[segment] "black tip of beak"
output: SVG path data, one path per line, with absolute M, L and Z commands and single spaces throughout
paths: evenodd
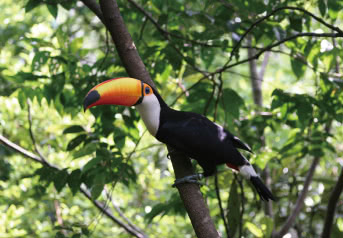
M 88 106 L 89 106 L 94 103 L 100 99 L 100 93 L 99 95 L 98 91 L 94 90 L 90 92 L 85 98 L 83 103 L 84 113 L 87 110 Z

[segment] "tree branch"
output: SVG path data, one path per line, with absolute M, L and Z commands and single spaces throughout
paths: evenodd
M 130 234 L 138 238 L 145 238 L 142 234 L 138 233 L 135 231 L 129 226 L 118 219 L 100 202 L 96 200 L 93 200 L 90 194 L 86 188 L 82 186 L 80 186 L 80 190 L 98 209 L 115 223 L 124 229 Z M 16 151 L 26 157 L 32 160 L 41 164 L 46 167 L 53 168 L 58 170 L 62 170 L 56 166 L 52 164 L 47 162 L 46 160 L 44 161 L 38 156 L 25 149 L 18 145 L 12 142 L 2 135 L 0 133 L 0 141 L 6 146 Z
M 41 161 L 45 163 L 47 163 L 46 159 L 45 158 L 38 148 L 33 132 L 32 127 L 32 121 L 31 108 L 31 104 L 30 99 L 27 99 L 28 111 L 28 116 L 29 128 L 29 132 L 32 143 L 34 147 L 35 152 L 39 155 Z
M 341 34 L 342 36 L 343 32 L 341 29 L 330 24 L 325 22 L 324 20 L 319 17 L 316 16 L 310 12 L 304 9 L 296 7 L 284 6 L 286 7 L 283 7 L 277 8 L 273 10 L 268 14 L 255 22 L 248 28 L 237 43 L 231 52 L 230 57 L 228 61 L 225 65 L 229 64 L 231 61 L 234 54 L 238 49 L 243 40 L 253 29 L 256 26 L 260 23 L 272 16 L 276 13 L 280 11 L 287 10 L 293 10 L 300 11 L 310 16 L 330 29 Z
M 343 37 L 343 32 L 335 33 L 318 33 L 308 32 L 310 33 L 304 32 L 306 33 L 300 33 L 287 37 L 282 40 L 281 40 L 262 49 L 256 54 L 243 60 L 233 63 L 234 64 L 225 65 L 222 67 L 211 73 L 209 74 L 211 75 L 219 73 L 224 71 L 235 66 L 248 62 L 255 59 L 258 59 L 264 52 L 269 51 L 273 48 L 282 44 L 288 41 L 295 39 L 299 37 L 330 37 L 332 38 Z
M 218 181 L 218 176 L 219 175 L 215 174 L 215 189 L 217 197 L 220 210 L 220 212 L 222 219 L 224 223 L 224 225 L 226 232 L 228 238 L 232 237 L 230 236 L 230 232 L 229 227 L 226 220 L 225 213 L 223 208 L 221 199 L 219 186 Z
M 95 0 L 79 0 L 82 2 L 103 22 L 105 24 L 102 12 L 99 5 L 98 4 Z
M 279 238 L 283 237 L 294 223 L 296 218 L 301 210 L 304 204 L 304 200 L 306 197 L 310 184 L 311 184 L 314 173 L 320 159 L 319 157 L 315 157 L 312 163 L 305 180 L 303 190 L 302 190 L 300 195 L 298 198 L 291 214 L 287 219 L 283 226 L 282 227 L 279 231 L 274 231 L 272 235 L 273 238 Z
M 148 12 L 142 7 L 134 1 L 132 0 L 128 0 L 128 1 L 153 23 L 153 24 L 167 41 L 171 40 L 169 36 L 173 36 L 173 37 L 186 40 L 193 43 L 199 44 L 205 46 L 210 46 L 210 45 L 192 40 L 167 31 L 162 28 L 158 23 L 151 15 L 149 12 Z M 209 73 L 199 68 L 191 62 L 190 62 L 188 58 L 184 56 L 180 49 L 178 49 L 175 45 L 171 44 L 170 43 L 171 46 L 180 57 L 190 66 L 196 71 L 204 75 L 204 77 L 208 77 Z
M 207 206 L 201 193 L 198 185 L 193 183 L 188 183 L 176 185 L 178 190 L 181 198 L 192 223 L 193 227 L 198 238 L 211 238 L 213 237 L 218 238 L 220 237 L 209 214 L 209 210 Z M 171 159 L 172 164 L 174 169 L 176 179 L 182 178 L 189 175 L 194 174 L 193 168 L 190 160 L 182 153 L 180 153 L 169 148 Z
M 109 199 L 111 201 L 112 205 L 122 219 L 126 221 L 126 222 L 131 228 L 137 232 L 142 234 L 144 238 L 148 236 L 138 227 L 129 220 L 123 213 L 119 207 L 119 206 L 116 205 L 112 197 L 110 192 L 107 190 L 106 185 L 104 189 L 106 194 L 107 199 Z
M 222 45 L 209 44 L 204 42 L 197 41 L 192 39 L 190 39 L 181 35 L 176 34 L 172 32 L 170 32 L 162 28 L 158 23 L 152 16 L 152 15 L 141 6 L 139 4 L 132 0 L 128 0 L 128 2 L 141 12 L 157 29 L 166 39 L 167 40 L 171 39 L 168 37 L 171 36 L 179 39 L 184 40 L 188 42 L 206 47 L 222 47 Z
M 340 196 L 343 190 L 343 167 L 340 174 L 340 175 L 336 184 L 330 196 L 329 201 L 327 208 L 327 211 L 324 226 L 321 238 L 326 238 L 330 237 L 331 232 L 331 228 L 334 220 L 335 210 Z
M 89 191 L 85 187 L 81 186 L 80 185 L 80 190 L 99 210 L 114 222 L 124 229 L 130 234 L 138 238 L 146 238 L 143 234 L 139 233 L 133 229 L 128 225 L 124 223 L 120 220 L 115 217 L 108 208 L 108 207 L 103 204 L 97 200 L 93 200 Z

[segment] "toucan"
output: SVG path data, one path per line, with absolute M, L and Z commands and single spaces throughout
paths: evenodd
M 250 181 L 256 189 L 262 200 L 268 201 L 274 199 L 274 197 L 269 189 L 263 183 L 248 160 L 237 150 L 240 149 L 252 152 L 250 147 L 221 126 L 211 121 L 204 116 L 196 113 L 174 110 L 168 106 L 157 91 L 151 86 L 141 80 L 127 77 L 122 77 L 105 81 L 92 88 L 85 97 L 83 105 L 85 111 L 89 108 L 99 105 L 103 105 L 108 104 L 112 105 L 135 106 L 148 130 L 157 140 L 166 144 L 175 150 L 179 151 L 196 160 L 203 170 L 203 177 L 211 176 L 216 173 L 216 165 L 225 164 L 232 169 L 237 171 Z M 191 183 L 197 176 L 189 178 Z M 175 182 L 183 183 L 187 180 L 181 180 Z

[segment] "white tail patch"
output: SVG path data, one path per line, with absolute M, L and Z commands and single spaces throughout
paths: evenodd
M 240 173 L 247 179 L 250 179 L 252 177 L 256 177 L 258 176 L 255 171 L 251 164 L 245 164 L 247 165 L 240 166 L 239 169 Z

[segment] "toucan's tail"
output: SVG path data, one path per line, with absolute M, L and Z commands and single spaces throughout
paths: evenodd
M 261 177 L 256 176 L 252 176 L 251 175 L 250 180 L 256 189 L 262 200 L 269 201 L 269 199 L 274 200 L 276 200 L 275 199 L 270 190 L 264 184 L 260 178 Z

